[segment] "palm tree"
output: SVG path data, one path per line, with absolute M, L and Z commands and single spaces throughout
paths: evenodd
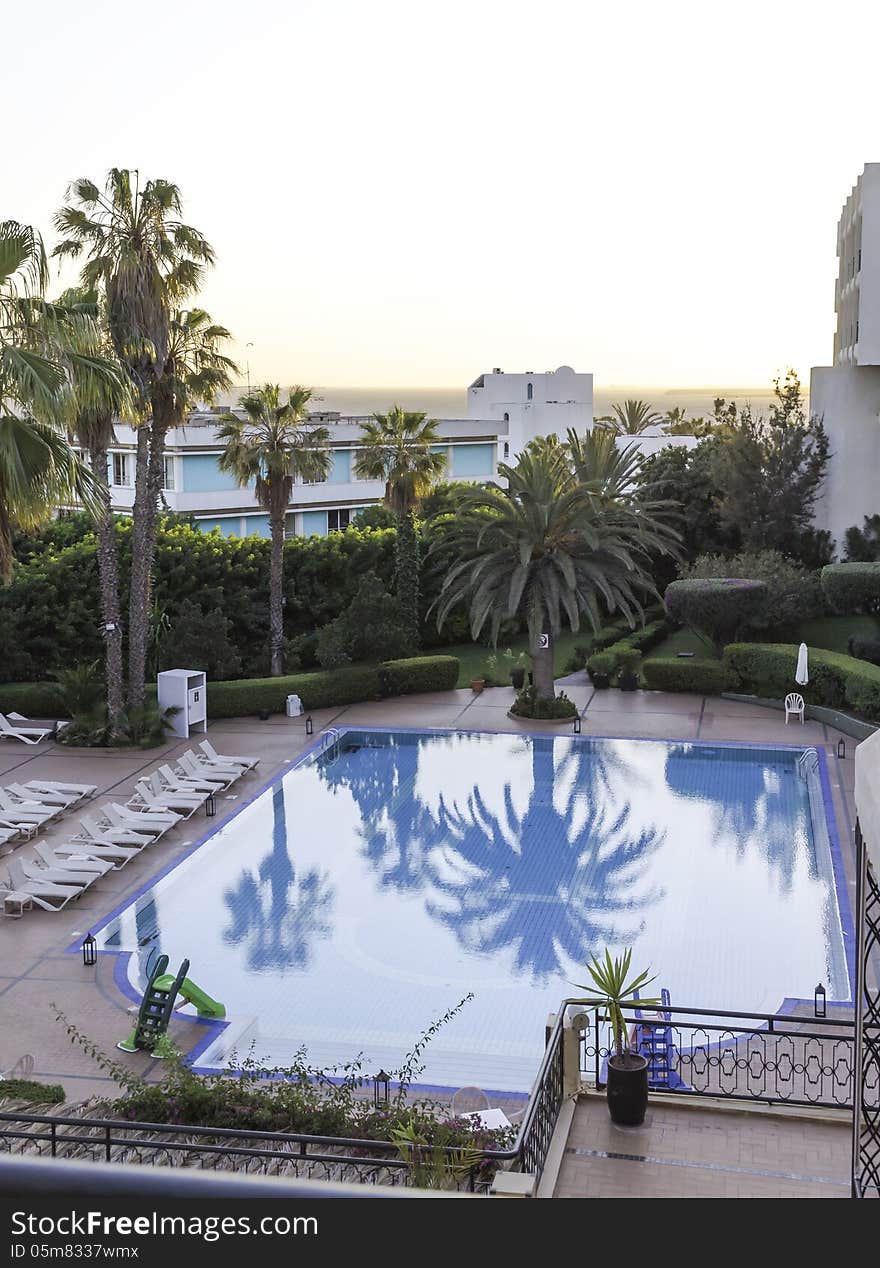
M 528 628 L 533 660 L 535 689 L 540 698 L 554 696 L 553 643 L 565 622 L 576 632 L 584 616 L 595 631 L 609 612 L 619 611 L 632 626 L 643 614 L 642 599 L 657 593 L 648 570 L 650 552 L 677 554 L 679 537 L 669 522 L 670 504 L 619 495 L 607 497 L 600 482 L 574 483 L 564 445 L 536 456 L 524 451 L 515 466 L 500 465 L 498 473 L 508 481 L 506 490 L 493 486 L 473 490 L 448 538 L 459 559 L 447 572 L 437 604 L 438 627 L 458 602 L 468 604 L 474 640 L 488 623 L 494 643 L 504 621 L 522 619 Z
M 419 553 L 414 514 L 421 500 L 446 470 L 446 456 L 434 448 L 442 444 L 435 420 L 426 420 L 425 413 L 405 411 L 397 404 L 386 414 L 377 414 L 363 428 L 360 449 L 354 463 L 355 474 L 361 478 L 385 481 L 384 503 L 395 515 L 397 522 L 396 558 L 396 591 L 409 621 L 411 634 L 417 646 L 419 639 Z
M 574 481 L 583 484 L 597 484 L 604 497 L 613 499 L 633 494 L 644 460 L 638 446 L 635 442 L 619 446 L 617 434 L 599 427 L 579 437 L 574 428 L 569 428 L 565 443 Z
M 204 308 L 174 311 L 169 324 L 166 356 L 159 375 L 148 386 L 151 418 L 146 498 L 143 507 L 143 550 L 137 568 L 133 559 L 131 584 L 130 611 L 147 611 L 146 637 L 148 650 L 150 625 L 149 614 L 152 610 L 152 569 L 155 551 L 159 505 L 164 484 L 165 443 L 167 431 L 182 424 L 196 401 L 212 402 L 218 392 L 230 388 L 237 365 L 220 351 L 220 345 L 232 336 L 225 327 L 213 323 L 210 315 Z
M 149 180 L 141 189 L 137 171 L 113 168 L 108 174 L 104 191 L 88 179 L 75 180 L 68 190 L 69 202 L 55 215 L 55 224 L 62 237 L 53 254 L 62 257 L 86 257 L 80 277 L 85 288 L 104 291 L 112 345 L 135 390 L 135 423 L 139 423 L 133 513 L 131 600 L 129 610 L 129 706 L 136 709 L 143 704 L 152 555 L 150 502 L 151 390 L 166 371 L 175 307 L 198 290 L 206 267 L 214 262 L 214 252 L 200 232 L 181 221 L 181 193 L 176 185 L 164 179 Z
M 108 480 L 108 451 L 115 438 L 114 419 L 130 408 L 131 398 L 127 377 L 119 366 L 118 383 L 101 385 L 91 394 L 90 404 L 79 404 L 68 426 L 69 434 L 87 457 L 96 487 L 99 503 L 95 518 L 102 626 L 105 649 L 107 711 L 111 729 L 115 731 L 122 715 L 124 704 L 123 635 L 121 613 L 118 555 L 115 523 Z M 93 316 L 97 322 L 102 354 L 112 363 L 117 365 L 104 312 L 96 293 L 70 289 L 61 298 L 60 303 L 67 308 Z
M 243 487 L 256 480 L 256 499 L 268 513 L 271 537 L 270 576 L 270 671 L 273 676 L 283 675 L 283 551 L 285 524 L 294 482 L 297 478 L 313 481 L 326 479 L 330 469 L 329 432 L 326 427 L 307 424 L 306 407 L 312 392 L 300 386 L 290 387 L 287 402 L 282 402 L 278 385 L 267 384 L 239 401 L 246 418 L 230 414 L 223 417 L 218 435 L 226 447 L 219 461 L 220 469 L 233 475 Z
M 7 585 L 12 576 L 12 527 L 33 528 L 50 516 L 59 502 L 78 501 L 94 512 L 99 501 L 94 479 L 59 430 L 59 424 L 79 404 L 86 404 L 108 386 L 119 382 L 113 367 L 100 356 L 95 328 L 88 317 L 46 302 L 42 297 L 48 282 L 48 264 L 42 240 L 33 228 L 11 220 L 0 222 L 0 577 Z
M 606 424 L 617 434 L 637 435 L 664 421 L 663 416 L 653 410 L 649 403 L 639 399 L 628 399 L 622 404 L 613 404 L 612 414 L 598 418 L 597 423 Z

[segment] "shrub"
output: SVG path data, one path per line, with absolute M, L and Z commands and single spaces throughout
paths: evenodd
M 670 584 L 665 591 L 666 608 L 672 618 L 692 628 L 709 639 L 720 657 L 726 643 L 735 636 L 738 630 L 765 605 L 767 591 L 763 582 L 745 578 L 725 577 L 680 580 Z
M 821 571 L 821 585 L 828 603 L 841 614 L 848 615 L 861 611 L 875 612 L 880 604 L 880 562 L 853 562 L 828 565 Z
M 170 630 L 162 644 L 161 668 L 185 667 L 203 671 L 213 681 L 241 677 L 242 661 L 231 641 L 232 623 L 220 606 L 205 611 L 195 599 L 185 598 L 180 602 L 176 615 L 171 619 Z
M 12 1079 L 0 1081 L 0 1100 L 21 1100 L 37 1104 L 55 1104 L 62 1103 L 65 1099 L 64 1088 L 60 1085 L 45 1085 L 33 1081 L 21 1079 Z
M 616 665 L 616 656 L 609 651 L 599 651 L 592 655 L 587 662 L 587 667 L 591 675 L 610 676 L 615 671 Z
M 618 653 L 617 660 L 619 668 L 622 674 L 628 676 L 637 676 L 639 672 L 642 660 L 642 653 L 636 648 L 629 646 L 623 646 L 622 650 Z
M 866 660 L 875 665 L 880 665 L 880 640 L 867 638 L 856 635 L 851 635 L 848 640 L 848 653 L 858 659 Z
M 851 707 L 874 721 L 880 721 L 880 667 L 844 654 L 812 648 L 809 655 L 809 684 L 797 688 L 807 702 L 831 708 Z M 733 644 L 725 649 L 724 662 L 736 677 L 738 689 L 765 697 L 782 698 L 793 689 L 798 646 L 785 644 Z
M 345 612 L 318 634 L 317 659 L 324 669 L 331 669 L 354 662 L 397 659 L 415 651 L 412 633 L 406 626 L 403 609 L 398 599 L 390 594 L 381 580 L 374 572 L 368 572 L 361 580 L 357 592 Z
M 642 667 L 642 675 L 649 689 L 673 692 L 692 692 L 700 694 L 718 695 L 735 685 L 735 679 L 728 666 L 722 661 L 708 659 L 671 657 L 646 660 Z
M 551 720 L 577 716 L 577 706 L 562 692 L 553 699 L 538 697 L 533 686 L 529 686 L 519 693 L 510 712 L 520 717 L 537 720 Z
M 782 631 L 793 630 L 801 621 L 822 615 L 824 604 L 818 572 L 807 570 L 774 549 L 754 552 L 741 552 L 731 558 L 715 555 L 701 555 L 690 568 L 682 571 L 680 579 L 720 579 L 732 576 L 751 578 L 765 583 L 766 589 L 764 602 L 742 625 L 742 631 L 752 637 L 769 630 Z
M 411 694 L 434 691 L 453 690 L 457 685 L 460 669 L 458 657 L 439 655 L 388 661 L 379 666 L 379 692 L 384 696 Z
M 863 517 L 863 527 L 852 526 L 846 530 L 844 539 L 845 545 L 845 559 L 849 562 L 870 562 L 880 559 L 880 514 L 875 514 Z

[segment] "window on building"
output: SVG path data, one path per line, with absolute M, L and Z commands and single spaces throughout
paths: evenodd
M 174 473 L 174 459 L 166 455 L 164 459 L 163 489 L 167 490 L 174 490 L 175 486 Z
M 510 419 L 509 412 L 505 412 L 503 416 L 503 421 L 509 423 Z
M 130 474 L 130 455 L 123 453 L 114 452 L 112 455 L 112 484 L 117 487 L 129 487 L 131 483 Z
M 510 449 L 509 442 L 504 442 L 503 452 L 504 454 L 504 458 L 506 461 L 509 457 Z
M 343 531 L 351 524 L 352 512 L 350 508 L 338 508 L 327 511 L 328 521 L 328 532 L 333 531 Z
M 527 400 L 531 401 L 533 398 L 533 385 L 530 381 L 527 386 Z

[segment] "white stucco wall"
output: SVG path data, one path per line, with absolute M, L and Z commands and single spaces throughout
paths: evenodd
M 481 375 L 468 389 L 467 410 L 469 419 L 508 420 L 509 461 L 514 459 L 530 440 L 538 436 L 556 434 L 562 439 L 570 426 L 584 432 L 593 424 L 593 375 L 588 373 L 576 373 L 571 367 L 563 366 L 553 371 L 538 373 L 509 373 L 498 370 Z M 533 392 L 529 399 L 529 384 Z
M 880 511 L 880 366 L 837 366 L 815 368 L 811 371 L 809 412 L 822 418 L 830 440 L 830 459 L 822 495 L 816 507 L 815 520 L 817 527 L 831 530 L 841 555 L 845 530 L 852 525 L 861 526 L 863 517 Z
M 880 875 L 880 730 L 857 746 L 855 756 L 855 801 L 857 813 L 870 860 L 875 871 Z

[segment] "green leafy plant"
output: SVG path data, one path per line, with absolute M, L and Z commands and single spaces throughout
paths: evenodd
M 655 979 L 648 970 L 629 979 L 633 948 L 628 948 L 619 956 L 611 957 L 610 952 L 606 947 L 604 960 L 592 956 L 586 967 L 591 980 L 589 985 L 576 984 L 579 990 L 591 991 L 590 996 L 580 1002 L 587 1006 L 602 1009 L 612 1026 L 615 1056 L 619 1063 L 625 1064 L 629 1051 L 626 1020 L 623 1011 L 625 1006 L 637 1003 L 641 1006 L 649 1008 L 658 1008 L 661 1002 L 658 998 L 644 998 L 640 992 Z
M 568 698 L 564 691 L 552 698 L 543 698 L 538 696 L 534 685 L 527 686 L 517 695 L 511 710 L 516 716 L 537 720 L 554 720 L 576 716 L 578 712 L 577 706 Z
M 47 1085 L 29 1080 L 19 1079 L 0 1080 L 0 1101 L 7 1100 L 20 1100 L 36 1104 L 55 1104 L 62 1103 L 65 1099 L 65 1092 L 63 1087 L 57 1084 Z
M 405 1123 L 390 1128 L 390 1137 L 398 1149 L 401 1158 L 409 1163 L 415 1187 L 435 1190 L 455 1188 L 458 1181 L 463 1180 L 480 1166 L 481 1154 L 473 1145 L 456 1143 L 460 1136 L 454 1129 L 443 1128 L 431 1143 L 415 1116 L 411 1116 Z
M 646 660 L 642 667 L 642 673 L 647 687 L 652 690 L 675 692 L 691 692 L 710 695 L 719 695 L 726 691 L 735 689 L 736 678 L 726 663 L 712 659 L 663 657 Z
M 732 641 L 745 623 L 764 607 L 768 590 L 762 581 L 728 576 L 723 578 L 705 578 L 680 580 L 670 584 L 665 591 L 666 610 L 673 619 L 691 628 L 710 643 L 719 658 L 727 642 Z
M 617 654 L 617 663 L 620 670 L 623 675 L 637 677 L 640 671 L 642 659 L 642 652 L 638 649 L 625 644 Z
M 590 656 L 587 662 L 587 667 L 590 673 L 595 676 L 610 677 L 614 672 L 616 665 L 616 658 L 614 654 L 609 651 L 599 651 Z
M 880 562 L 851 562 L 829 565 L 823 568 L 821 574 L 822 589 L 828 603 L 836 610 L 846 615 L 861 611 L 876 612 L 880 607 Z
M 104 684 L 99 661 L 78 664 L 69 668 L 57 670 L 53 675 L 66 713 L 72 717 L 92 714 L 99 709 L 104 693 Z

